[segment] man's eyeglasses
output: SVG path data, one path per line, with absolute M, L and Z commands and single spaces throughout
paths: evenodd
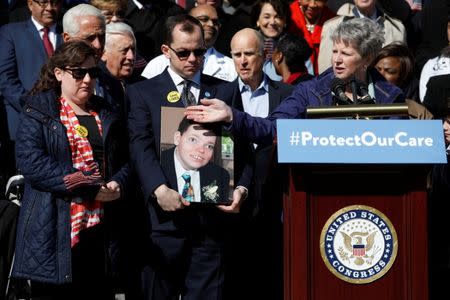
M 84 79 L 87 73 L 88 73 L 91 79 L 95 79 L 99 77 L 100 69 L 97 67 L 93 67 L 91 68 L 63 68 L 63 70 L 67 71 L 71 74 L 74 79 L 79 80 Z
M 39 5 L 39 6 L 43 8 L 47 6 L 49 4 L 51 4 L 51 6 L 56 6 L 60 4 L 62 2 L 59 0 L 33 0 L 33 2 L 34 2 Z
M 177 51 L 172 48 L 173 47 L 168 46 L 168 48 L 172 50 L 177 56 L 180 60 L 185 60 L 193 53 L 195 57 L 199 57 L 204 55 L 206 53 L 207 49 L 203 48 L 200 48 L 192 50 L 185 50 Z

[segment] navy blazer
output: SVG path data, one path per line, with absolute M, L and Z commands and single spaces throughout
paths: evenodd
M 30 91 L 39 77 L 41 68 L 48 59 L 43 43 L 42 38 L 30 18 L 28 21 L 8 24 L 1 27 L 0 32 L 0 92 L 4 98 L 8 121 L 8 125 L 11 139 L 15 140 L 21 109 L 20 98 Z M 57 26 L 57 46 L 62 43 L 61 29 Z
M 132 162 L 137 172 L 142 185 L 145 199 L 148 200 L 156 188 L 162 184 L 169 184 L 161 168 L 159 156 L 161 123 L 161 106 L 174 107 L 184 107 L 182 101 L 170 102 L 166 98 L 171 91 L 178 91 L 166 69 L 163 73 L 155 77 L 131 85 L 127 87 L 126 95 L 130 108 L 128 121 L 130 144 L 130 154 Z M 199 99 L 206 98 L 217 98 L 231 104 L 232 95 L 232 91 L 224 87 L 224 81 L 213 77 L 202 74 Z

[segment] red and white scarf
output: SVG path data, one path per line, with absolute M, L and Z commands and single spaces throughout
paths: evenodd
M 70 146 L 73 167 L 81 171 L 89 171 L 94 161 L 93 151 L 87 137 L 84 137 L 79 134 L 76 129 L 80 124 L 78 119 L 74 111 L 65 99 L 62 97 L 59 99 L 61 104 L 60 115 L 60 120 L 67 130 L 67 135 Z M 78 199 L 82 201 L 71 202 L 71 209 L 70 213 L 71 217 L 71 247 L 74 247 L 79 241 L 79 234 L 81 230 L 97 225 L 104 214 L 103 203 L 99 201 L 87 201 L 82 199 Z M 100 119 L 97 113 L 91 110 L 89 113 L 94 116 L 101 136 L 102 134 L 102 127 Z

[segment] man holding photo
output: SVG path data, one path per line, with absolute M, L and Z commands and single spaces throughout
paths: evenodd
M 232 89 L 228 88 L 224 81 L 202 74 L 203 56 L 206 51 L 201 23 L 190 15 L 179 15 L 168 18 L 165 28 L 166 36 L 161 47 L 162 52 L 170 61 L 169 67 L 160 75 L 127 87 L 127 96 L 130 106 L 128 125 L 130 138 L 130 155 L 142 187 L 150 222 L 150 249 L 146 250 L 146 262 L 142 273 L 143 299 L 178 299 L 180 295 L 184 299 L 221 299 L 224 282 L 224 245 L 230 218 L 225 212 L 238 212 L 242 201 L 246 197 L 247 189 L 239 186 L 234 190 L 231 205 L 192 205 L 181 196 L 177 187 L 169 178 L 162 168 L 160 155 L 161 121 L 169 123 L 173 120 L 161 120 L 161 107 L 183 107 L 195 104 L 202 98 L 218 98 L 230 104 L 232 99 Z M 250 176 L 242 176 L 237 185 L 249 186 Z

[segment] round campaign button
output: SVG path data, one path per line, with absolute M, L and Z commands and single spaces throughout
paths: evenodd
M 79 135 L 84 138 L 86 138 L 88 135 L 88 129 L 85 127 L 81 125 L 78 125 L 75 129 L 78 134 Z
M 167 94 L 167 99 L 170 103 L 174 103 L 180 100 L 180 93 L 177 91 L 172 91 Z

